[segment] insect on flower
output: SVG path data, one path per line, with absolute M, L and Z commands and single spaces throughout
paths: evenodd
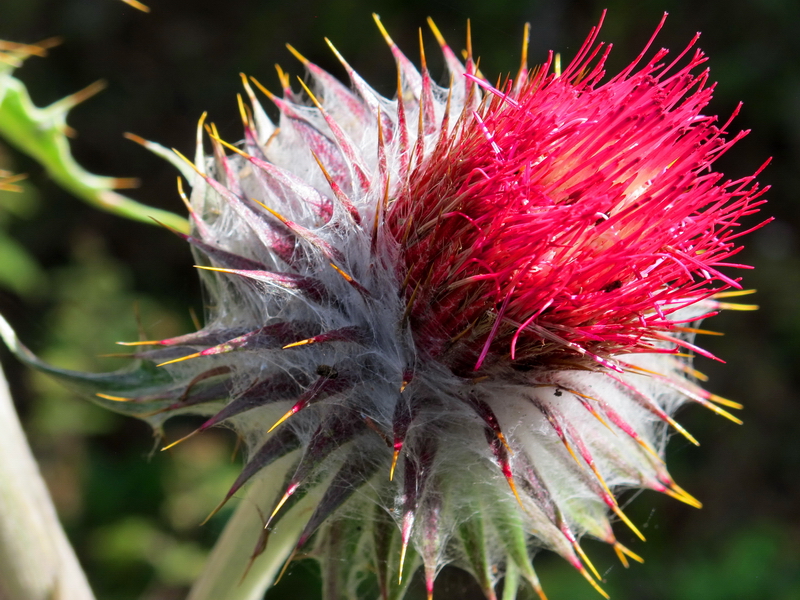
M 397 65 L 398 94 L 391 100 L 376 93 L 331 46 L 350 77 L 349 88 L 289 47 L 309 73 L 299 93 L 280 69 L 281 97 L 243 76 L 250 107 L 239 98 L 245 140 L 234 145 L 221 139 L 214 125 L 199 121 L 197 157 L 178 164 L 193 190 L 186 202 L 192 221 L 191 234 L 178 233 L 193 246 L 210 305 L 205 328 L 177 338 L 133 343 L 137 367 L 122 374 L 93 377 L 98 403 L 149 419 L 158 432 L 171 415 L 194 413 L 210 416 L 193 434 L 223 423 L 246 440 L 249 459 L 222 504 L 254 477 L 274 477 L 270 465 L 290 454 L 294 462 L 268 516 L 258 555 L 285 514 L 311 489 L 321 496 L 296 540 L 296 552 L 316 548 L 326 582 L 355 597 L 357 586 L 372 576 L 382 598 L 398 598 L 418 567 L 422 566 L 429 598 L 441 566 L 452 563 L 471 572 L 491 600 L 499 578 L 523 579 L 544 599 L 530 552 L 546 548 L 563 556 L 601 595 L 600 576 L 579 544 L 584 535 L 608 542 L 624 564 L 640 557 L 616 540 L 612 518 L 644 537 L 621 510 L 614 491 L 647 487 L 699 508 L 700 503 L 673 481 L 663 461 L 669 428 L 697 443 L 671 416 L 682 403 L 695 402 L 739 423 L 727 409 L 742 406 L 701 389 L 690 355 L 711 355 L 692 342 L 700 320 L 724 309 L 749 309 L 724 298 L 744 294 L 730 258 L 740 250 L 741 222 L 764 202 L 755 174 L 732 182 L 713 170 L 713 163 L 746 133 L 728 136 L 729 123 L 703 113 L 714 91 L 695 39 L 674 58 L 663 48 L 646 57 L 663 21 L 639 56 L 620 73 L 607 79 L 604 66 L 611 46 L 598 42 L 599 24 L 563 71 L 554 54 L 538 67 L 527 67 L 527 26 L 518 76 L 492 85 L 479 70 L 468 42 L 463 64 L 430 21 L 451 76 L 447 88 L 433 83 L 422 50 L 420 70 L 399 50 L 375 16 Z M 275 104 L 281 116 L 277 127 L 256 99 L 253 84 Z M 203 131 L 209 136 L 213 154 L 205 154 Z M 347 547 L 348 561 L 334 559 Z

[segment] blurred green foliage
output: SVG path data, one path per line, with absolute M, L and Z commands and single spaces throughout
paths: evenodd
M 292 3 L 270 1 L 152 0 L 149 16 L 113 0 L 6 0 L 0 8 L 0 39 L 29 42 L 60 34 L 66 41 L 45 59 L 31 59 L 19 72 L 37 105 L 46 105 L 104 77 L 108 90 L 72 112 L 69 123 L 80 135 L 70 144 L 79 163 L 90 172 L 139 177 L 145 185 L 131 195 L 149 205 L 181 213 L 173 168 L 120 137 L 127 130 L 191 154 L 197 116 L 207 109 L 227 140 L 240 137 L 236 100 L 241 70 L 276 88 L 271 65 L 277 60 L 295 74 L 303 73 L 282 45 L 288 41 L 319 65 L 344 76 L 321 40 L 326 35 L 371 84 L 391 96 L 395 77 L 391 57 L 371 23 L 370 12 L 378 12 L 397 43 L 413 57 L 419 28 L 430 13 L 452 46 L 461 48 L 467 16 L 472 18 L 474 46 L 486 74 L 515 70 L 523 22 L 532 22 L 531 63 L 542 60 L 551 47 L 569 58 L 606 6 L 609 10 L 601 38 L 615 43 L 608 71 L 628 63 L 646 42 L 664 10 L 671 14 L 656 44 L 680 50 L 698 29 L 714 80 L 720 81 L 711 111 L 725 116 L 744 100 L 736 126 L 754 131 L 717 164 L 732 179 L 749 174 L 770 155 L 776 159 L 760 179 L 774 184 L 766 214 L 778 220 L 750 237 L 741 261 L 758 267 L 745 275 L 745 285 L 758 288 L 759 313 L 724 314 L 709 323 L 728 336 L 701 341 L 730 364 L 698 361 L 711 377 L 710 390 L 746 403 L 743 428 L 695 408 L 680 413 L 680 419 L 703 443 L 699 450 L 676 438 L 669 447 L 669 463 L 676 480 L 704 502 L 701 512 L 646 492 L 625 510 L 643 528 L 648 544 L 619 536 L 647 561 L 622 570 L 606 546 L 587 543 L 587 551 L 604 573 L 614 600 L 800 599 L 800 368 L 800 251 L 797 246 L 800 223 L 800 67 L 799 4 L 791 0 L 741 0 L 702 4 L 685 0 L 644 1 L 524 0 L 440 2 L 373 0 L 300 0 Z M 99 597 L 105 600 L 164 600 L 183 597 L 228 513 L 198 527 L 236 476 L 237 465 L 231 461 L 235 440 L 225 431 L 210 431 L 166 453 L 153 453 L 152 437 L 144 424 L 107 413 L 77 398 L 39 374 L 21 368 L 1 354 L 27 430 L 62 517 Z M 173 235 L 97 211 L 64 193 L 34 161 L 0 144 L 0 169 L 30 173 L 21 194 L 0 193 L 0 308 L 32 348 L 59 367 L 110 371 L 123 359 L 99 357 L 120 350 L 113 342 L 138 338 L 137 311 L 147 337 L 171 336 L 191 330 L 190 308 L 202 314 L 201 295 L 186 247 Z M 535 562 L 550 600 L 591 600 L 596 594 L 563 561 L 544 553 Z M 311 598 L 316 568 L 300 561 L 266 598 Z M 437 583 L 438 598 L 478 599 L 480 592 L 454 570 L 447 570 Z M 193 423 L 180 421 L 167 430 L 171 439 L 189 431 Z M 428 58 L 434 73 L 442 70 L 429 36 Z

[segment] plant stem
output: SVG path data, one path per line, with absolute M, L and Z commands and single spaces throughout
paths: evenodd
M 0 600 L 94 600 L 94 595 L 61 526 L 47 488 L 28 445 L 9 393 L 5 379 L 0 369 L 0 475 Z

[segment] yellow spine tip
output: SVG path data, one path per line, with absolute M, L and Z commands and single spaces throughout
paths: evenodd
M 147 13 L 151 11 L 150 7 L 142 3 L 137 0 L 121 0 L 126 4 L 142 12 Z
M 582 560 L 590 570 L 594 576 L 598 581 L 602 579 L 599 573 L 596 568 L 585 553 L 579 544 L 576 541 L 573 545 L 575 550 L 578 554 Z
M 215 507 L 211 512 L 200 524 L 201 527 L 207 524 L 207 522 L 217 514 L 227 502 L 228 498 L 226 498 Z
M 146 140 L 135 134 L 128 132 L 123 133 L 123 137 L 129 140 L 146 147 L 151 143 Z
M 379 29 L 380 32 L 386 42 L 390 46 L 394 45 L 393 41 L 389 35 L 387 31 L 383 25 L 380 17 L 378 14 L 373 12 L 372 15 L 374 21 Z
M 173 364 L 195 358 L 200 357 L 202 353 L 198 352 L 189 355 L 168 361 L 161 363 L 156 365 L 156 367 L 162 367 L 168 365 Z
M 291 409 L 285 413 L 268 431 L 267 433 L 270 433 L 289 418 L 294 414 L 294 411 L 295 410 Z
M 727 407 L 740 410 L 744 409 L 744 405 L 740 403 L 736 402 L 714 394 L 710 394 L 708 399 L 713 402 L 720 404 Z
M 286 46 L 289 51 L 304 65 L 310 64 L 310 61 L 306 58 L 290 44 L 287 43 Z
M 393 479 L 400 452 L 398 449 L 393 452 L 393 456 L 390 471 L 389 480 L 393 482 Z
M 100 398 L 117 402 L 128 402 L 133 400 L 132 398 L 122 397 L 109 395 L 101 393 L 96 393 L 95 395 Z
M 610 596 L 606 593 L 592 577 L 590 573 L 582 566 L 578 567 L 578 569 L 581 574 L 590 584 L 597 592 L 607 600 L 610 600 Z
M 155 340 L 147 340 L 149 341 L 127 342 L 116 342 L 117 345 L 125 346 L 127 347 L 132 346 L 155 345 L 159 345 L 161 341 Z
M 272 512 L 267 522 L 264 527 L 264 530 L 268 528 L 271 522 L 292 494 L 287 491 L 283 496 L 275 508 Z
M 614 544 L 614 549 L 617 556 L 620 562 L 626 570 L 630 566 L 626 556 L 623 552 L 619 549 L 617 544 Z
M 614 541 L 614 548 L 618 555 L 630 557 L 633 560 L 642 564 L 645 562 L 643 558 L 626 547 L 617 541 Z
M 398 585 L 402 584 L 404 564 L 408 546 L 408 541 L 403 541 L 400 557 L 399 563 L 398 576 Z
M 187 435 L 169 444 L 161 449 L 162 452 L 170 449 L 182 442 L 192 437 L 201 431 L 197 429 Z
M 441 48 L 445 48 L 447 45 L 445 40 L 439 29 L 436 25 L 432 18 L 429 16 L 427 20 L 428 25 Z
M 283 350 L 287 349 L 315 343 L 315 339 L 313 338 L 306 339 L 291 343 L 286 345 L 282 347 Z
M 637 537 L 642 541 L 646 541 L 645 537 L 641 532 L 616 504 L 612 508 L 613 511 L 620 520 L 622 520 Z

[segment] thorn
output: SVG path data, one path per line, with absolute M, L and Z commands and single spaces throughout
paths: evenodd
M 643 558 L 626 547 L 617 541 L 614 541 L 614 549 L 623 565 L 628 569 L 628 562 L 626 556 L 641 564 L 645 562 Z
M 101 393 L 95 393 L 96 396 L 104 399 L 119 402 L 129 402 L 134 400 L 133 398 L 129 398 L 109 395 Z
M 466 49 L 467 59 L 471 61 L 473 56 L 472 51 L 472 43 L 471 24 L 471 20 L 467 18 L 466 35 Z
M 140 187 L 140 180 L 137 178 L 112 178 L 112 182 L 111 185 L 112 189 L 132 189 Z
M 214 126 L 213 132 L 209 132 L 209 137 L 210 137 L 232 151 L 242 156 L 247 159 L 253 158 L 252 156 L 244 151 L 225 141 L 220 138 L 216 132 L 216 127 Z
M 329 38 L 325 37 L 324 40 L 330 49 L 334 54 L 339 61 L 343 64 L 349 72 L 351 68 L 339 51 L 335 47 L 332 43 Z
M 317 342 L 316 337 L 313 337 L 291 343 L 286 345 L 282 347 L 283 350 L 287 349 L 300 346 L 313 344 Z
M 577 541 L 574 540 L 573 547 L 580 557 L 583 562 L 588 566 L 594 576 L 598 580 L 602 580 L 600 575 L 596 568 L 585 553 Z
M 271 100 L 277 99 L 277 97 L 266 89 L 259 81 L 254 78 L 255 77 L 250 76 L 250 79 L 262 93 L 263 93 Z M 280 78 L 280 73 L 279 76 Z
M 616 499 L 607 484 L 605 480 L 600 473 L 595 464 L 589 463 L 590 467 L 598 481 L 601 485 L 611 503 L 616 505 L 617 503 Z
M 203 147 L 203 139 L 202 134 L 205 121 L 207 117 L 207 111 L 204 111 L 198 121 L 196 133 L 196 150 L 195 157 L 202 165 L 202 160 L 204 156 Z M 192 167 L 200 174 L 203 175 L 202 171 L 196 167 Z
M 137 0 L 122 0 L 123 2 L 132 7 L 145 13 L 149 13 L 151 9 L 147 6 Z
M 18 182 L 24 180 L 29 176 L 26 174 L 18 174 L 5 176 L 4 174 L 0 174 L 0 189 L 7 191 L 14 192 L 22 192 L 23 190 L 22 186 L 14 185 Z
M 172 150 L 177 156 L 183 160 L 199 175 L 205 179 L 205 174 L 190 160 L 176 149 L 172 147 Z M 206 114 L 207 113 L 203 113 L 200 123 L 201 124 Z
M 369 290 L 368 290 L 354 279 L 354 278 L 331 262 L 328 264 L 343 278 L 350 284 L 358 290 L 362 295 L 367 297 L 371 297 Z
M 203 354 L 201 352 L 197 352 L 189 355 L 168 361 L 161 363 L 156 365 L 156 367 L 160 367 L 176 363 L 195 358 L 199 357 Z
M 379 30 L 385 41 L 389 47 L 394 47 L 395 45 L 392 39 L 383 25 L 381 21 L 380 16 L 376 13 L 372 13 L 372 16 Z
M 98 80 L 83 89 L 57 101 L 50 106 L 62 108 L 65 112 L 85 101 L 103 90 L 107 87 L 107 83 L 103 80 Z
M 495 433 L 497 437 L 503 445 L 510 456 L 514 456 L 515 453 L 508 443 L 507 439 L 502 432 L 498 430 Z
M 416 285 L 409 299 L 403 315 L 401 319 L 401 323 L 405 323 L 409 316 L 411 312 L 422 282 L 423 281 L 419 280 Z
M 237 103 L 240 114 L 240 117 L 245 127 L 251 127 L 251 121 L 248 116 L 241 94 L 237 93 Z
M 729 420 L 738 425 L 742 425 L 743 421 L 725 410 L 715 405 L 710 403 L 706 403 L 705 406 L 713 412 Z
M 128 132 L 123 133 L 123 137 L 140 145 L 147 148 L 150 143 L 149 141 L 135 134 Z
M 298 550 L 296 547 L 290 554 L 273 584 L 273 586 L 278 584 L 288 569 L 289 564 L 293 561 L 296 554 Z
M 740 410 L 744 408 L 743 404 L 727 399 L 712 393 L 708 395 L 708 400 L 727 407 Z
M 726 298 L 735 297 L 754 294 L 758 290 L 752 289 L 746 290 L 734 290 L 719 292 L 711 296 L 712 299 Z
M 258 104 L 254 94 L 252 89 L 249 84 L 248 78 L 245 74 L 240 72 L 240 77 L 242 81 L 242 84 L 252 104 L 254 105 Z
M 719 302 L 717 304 L 718 308 L 723 310 L 746 311 L 754 311 L 759 310 L 759 305 L 749 304 L 740 304 Z
M 300 53 L 290 44 L 287 43 L 286 46 L 289 51 L 305 66 L 310 65 L 310 61 L 307 59 Z
M 177 178 L 177 187 L 179 195 L 185 206 L 190 214 L 194 213 L 193 207 L 192 207 L 190 202 L 184 191 L 182 181 L 182 179 L 179 175 Z
M 267 433 L 271 432 L 281 424 L 289 418 L 298 412 L 293 406 L 289 411 L 288 411 L 269 429 Z
M 622 520 L 631 530 L 638 537 L 643 541 L 647 541 L 641 532 L 624 513 L 619 506 L 615 502 L 611 507 L 616 516 Z
M 699 509 L 703 507 L 702 503 L 676 483 L 670 480 L 666 489 L 663 493 L 673 498 Z
M 519 494 L 515 483 L 513 477 L 509 473 L 506 478 L 510 488 L 515 498 L 522 509 L 526 514 L 529 514 L 527 508 L 525 507 Z
M 289 75 L 276 63 L 275 65 L 276 71 L 284 93 L 290 91 L 290 82 Z
M 34 44 L 25 44 L 0 40 L 0 51 L 18 53 L 31 56 L 43 57 L 47 55 L 46 49 L 49 49 L 43 45 L 49 40 Z
M 611 600 L 610 599 L 609 595 L 600 587 L 598 583 L 594 581 L 591 576 L 585 568 L 581 565 L 576 567 L 584 578 L 588 581 L 597 592 L 607 600 Z
M 520 75 L 527 71 L 527 64 L 528 52 L 530 33 L 530 23 L 526 22 L 524 26 L 523 37 L 522 49 L 521 54 Z
M 226 273 L 231 274 L 238 274 L 236 270 L 218 267 L 212 267 L 200 265 L 194 265 L 194 267 L 203 270 Z
M 697 369 L 690 366 L 681 362 L 677 361 L 679 365 L 679 368 L 687 374 L 693 377 L 702 382 L 707 382 L 709 379 L 709 377 Z
M 635 438 L 635 440 L 646 452 L 656 460 L 659 464 L 664 465 L 665 461 L 660 457 L 655 449 L 646 441 L 640 437 Z
M 202 325 L 195 311 L 194 307 L 189 307 L 189 314 L 193 324 L 196 330 L 198 331 L 202 329 Z
M 618 558 L 624 568 L 628 569 L 630 565 L 625 555 L 618 546 L 619 545 L 615 542 L 613 547 Z
M 264 530 L 268 528 L 271 522 L 282 507 L 291 496 L 297 488 L 299 484 L 291 484 L 271 514 L 264 527 Z
M 564 435 L 561 440 L 571 456 L 578 465 L 579 467 L 584 468 L 583 463 L 579 460 L 570 444 L 565 435 Z
M 201 528 L 203 526 L 223 508 L 228 501 L 230 497 L 225 497 L 211 512 L 200 524 Z
M 723 336 L 726 335 L 722 332 L 718 332 L 704 329 L 688 327 L 681 327 L 679 326 L 674 328 L 675 330 L 683 332 L 716 336 Z
M 271 214 L 285 225 L 289 226 L 290 221 L 279 213 L 260 202 L 254 198 L 251 199 L 256 202 Z
M 700 444 L 689 432 L 673 419 L 667 415 L 666 418 L 667 422 L 677 431 L 682 434 L 685 438 L 696 446 L 700 446 Z
M 393 456 L 390 471 L 390 478 L 389 476 L 390 481 L 393 481 L 394 474 L 400 453 L 400 449 L 395 449 L 393 452 Z
M 305 83 L 302 78 L 298 76 L 297 78 L 303 89 L 312 101 L 317 109 L 324 113 L 324 109 L 319 101 L 310 89 Z
M 349 283 L 353 283 L 355 281 L 354 278 L 331 262 L 329 265 L 341 276 Z
M 156 345 L 160 345 L 162 341 L 156 340 L 150 340 L 148 341 L 126 342 L 116 342 L 117 345 L 125 346 L 128 347 L 133 346 Z
M 427 16 L 427 22 L 430 28 L 440 47 L 445 48 L 447 45 L 445 40 L 437 26 L 435 24 L 432 18 Z
M 424 44 L 422 28 L 420 27 L 418 30 L 419 43 L 420 49 L 420 67 L 423 72 L 427 70 L 427 65 L 424 47 Z
M 162 448 L 161 451 L 166 451 L 172 448 L 178 444 L 188 439 L 201 432 L 203 429 L 196 429 L 187 435 L 168 445 Z
M 398 585 L 402 584 L 403 571 L 405 559 L 409 542 L 405 539 L 402 544 L 399 564 L 398 577 Z

